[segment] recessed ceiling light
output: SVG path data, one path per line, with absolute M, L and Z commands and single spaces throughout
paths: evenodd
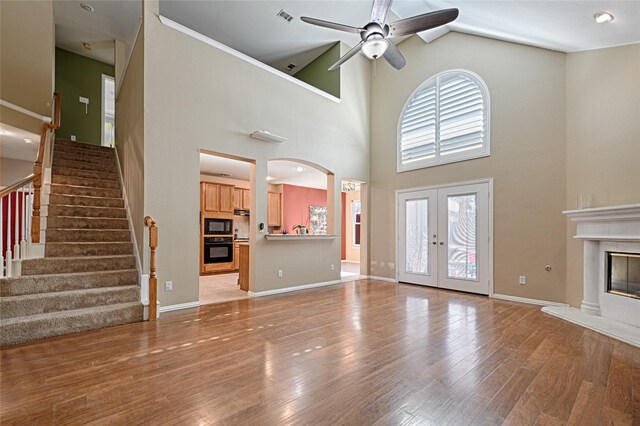
M 80 7 L 86 11 L 90 12 L 94 12 L 95 10 L 95 8 L 88 4 L 82 3 L 81 2 Z
M 304 169 L 301 167 L 299 166 L 295 168 L 296 172 L 302 172 Z
M 267 176 L 266 179 L 267 181 L 271 181 L 275 179 L 274 178 L 270 176 Z
M 84 48 L 88 50 L 92 50 L 93 47 L 91 43 L 85 42 L 82 43 Z
M 614 19 L 613 15 L 609 13 L 605 12 L 599 12 L 594 15 L 594 19 L 595 19 L 597 23 L 605 23 L 613 21 Z
M 25 143 L 30 144 L 32 143 L 32 140 L 28 138 L 25 138 L 24 141 Z

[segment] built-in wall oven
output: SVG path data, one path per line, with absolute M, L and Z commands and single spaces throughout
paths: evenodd
M 204 227 L 203 231 L 204 235 L 229 235 L 233 234 L 233 223 L 232 219 L 210 218 L 204 218 Z
M 203 246 L 204 260 L 204 264 L 233 262 L 233 237 L 204 237 L 204 248 Z

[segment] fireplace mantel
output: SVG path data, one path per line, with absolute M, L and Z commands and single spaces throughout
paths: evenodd
M 640 347 L 640 318 L 637 314 L 640 310 L 640 300 L 607 292 L 605 288 L 605 257 L 607 252 L 640 253 L 640 204 L 623 205 L 563 211 L 576 225 L 576 234 L 574 238 L 583 240 L 583 299 L 580 310 L 573 308 L 563 308 L 559 310 L 552 307 L 544 307 L 544 311 L 635 345 Z

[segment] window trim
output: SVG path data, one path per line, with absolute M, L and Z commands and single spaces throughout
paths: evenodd
M 356 244 L 356 225 L 360 225 L 360 232 L 362 232 L 361 221 L 356 223 L 356 218 L 357 214 L 355 213 L 354 208 L 355 204 L 358 203 L 360 207 L 360 216 L 361 212 L 362 205 L 361 200 L 351 200 L 351 215 L 352 221 L 351 225 L 352 237 L 352 248 L 360 248 L 361 244 L 360 243 Z
M 405 102 L 402 108 L 398 119 L 396 139 L 397 169 L 397 173 L 399 173 L 463 161 L 490 156 L 490 119 L 491 111 L 490 94 L 487 86 L 483 79 L 477 74 L 469 70 L 463 69 L 449 69 L 440 72 L 430 77 L 418 86 L 410 95 Z M 483 149 L 467 153 L 453 154 L 443 159 L 439 156 L 429 160 L 425 160 L 411 164 L 403 165 L 402 160 L 401 132 L 402 126 L 402 121 L 409 103 L 413 100 L 415 96 L 427 86 L 435 83 L 437 88 L 439 79 L 450 74 L 461 74 L 470 77 L 478 86 L 485 102 L 484 126 L 485 134 Z M 435 109 L 439 109 L 438 102 Z

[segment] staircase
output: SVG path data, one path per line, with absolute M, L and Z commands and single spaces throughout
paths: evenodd
M 23 260 L 22 265 L 22 276 L 0 279 L 0 345 L 21 343 L 47 337 L 135 322 L 143 320 L 143 306 L 140 300 L 140 289 L 133 247 L 121 189 L 114 149 L 57 139 L 54 148 L 51 190 L 49 201 L 44 258 Z

